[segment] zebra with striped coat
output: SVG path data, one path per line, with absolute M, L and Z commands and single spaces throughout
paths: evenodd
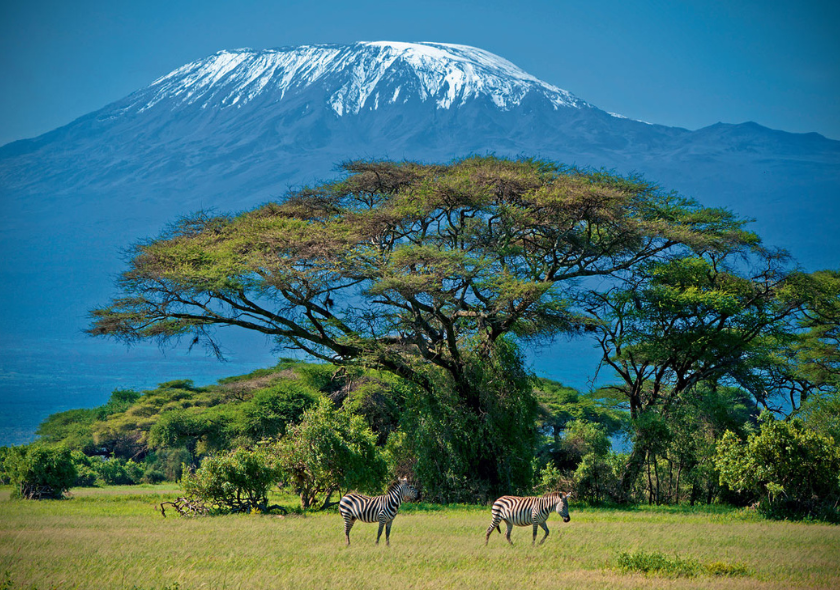
M 513 526 L 533 526 L 532 546 L 535 542 L 539 526 L 546 532 L 539 545 L 545 541 L 549 534 L 546 520 L 554 510 L 562 517 L 567 524 L 570 520 L 567 501 L 571 493 L 552 492 L 539 497 L 527 497 L 505 496 L 498 498 L 494 503 L 492 509 L 492 522 L 486 533 L 485 546 L 494 528 L 501 534 L 500 523 L 503 519 L 507 526 L 506 538 L 509 543 L 513 544 L 510 537 Z
M 418 495 L 417 490 L 409 484 L 406 478 L 403 478 L 390 486 L 385 495 L 372 497 L 356 493 L 349 493 L 342 498 L 339 504 L 339 511 L 345 521 L 345 533 L 347 546 L 350 545 L 350 531 L 357 520 L 368 523 L 379 523 L 376 545 L 378 544 L 384 527 L 386 534 L 386 544 L 389 545 L 390 529 L 402 502 L 415 500 Z

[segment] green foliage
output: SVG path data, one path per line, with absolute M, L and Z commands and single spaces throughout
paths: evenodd
M 626 420 L 626 413 L 617 409 L 618 403 L 608 397 L 611 391 L 599 391 L 593 394 L 583 394 L 572 388 L 550 380 L 537 378 L 535 388 L 535 395 L 540 405 L 540 412 L 538 426 L 543 433 L 553 438 L 554 446 L 559 446 L 561 436 L 568 423 L 577 420 L 604 425 L 608 435 L 613 435 L 623 427 Z
M 797 416 L 803 419 L 810 428 L 819 433 L 825 436 L 831 437 L 836 441 L 840 441 L 840 392 L 836 392 L 835 394 L 816 396 L 806 401 Z
M 322 399 L 318 405 L 306 411 L 300 424 L 290 429 L 274 448 L 277 458 L 277 467 L 283 475 L 283 481 L 300 497 L 302 509 L 312 507 L 320 498 L 326 506 L 333 493 L 353 489 L 372 492 L 380 489 L 386 474 L 386 463 L 375 444 L 376 436 L 367 426 L 362 418 L 334 408 L 330 400 Z
M 260 447 L 254 450 L 242 448 L 216 456 L 205 457 L 200 466 L 194 473 L 186 473 L 181 480 L 181 485 L 188 496 L 199 499 L 221 511 L 238 512 L 249 512 L 255 509 L 266 510 L 268 502 L 268 489 L 281 478 L 276 456 L 265 447 Z
M 640 551 L 621 551 L 616 556 L 616 563 L 620 571 L 627 573 L 639 572 L 648 575 L 657 575 L 669 577 L 694 577 L 699 575 L 722 576 L 745 576 L 750 575 L 750 571 L 746 564 L 742 562 L 731 563 L 719 561 L 704 563 L 689 557 L 681 557 L 675 553 L 673 557 L 657 551 Z
M 8 472 L 5 466 L 5 460 L 11 451 L 11 448 L 6 446 L 0 446 L 0 485 L 5 485 L 10 483 L 10 480 Z
M 715 461 L 721 484 L 731 489 L 746 492 L 759 502 L 759 508 L 769 516 L 807 516 L 840 520 L 836 507 L 840 494 L 840 448 L 834 440 L 810 430 L 801 419 L 776 420 L 768 413 L 763 413 L 759 431 L 749 435 L 745 443 L 731 432 L 726 432 L 719 441 Z
M 285 433 L 289 426 L 299 423 L 305 411 L 314 405 L 317 399 L 317 391 L 301 383 L 293 381 L 285 381 L 257 392 L 249 401 L 242 404 L 241 411 L 240 433 L 249 439 L 255 441 L 276 437 Z
M 77 409 L 56 413 L 49 416 L 41 423 L 36 431 L 42 442 L 53 444 L 61 443 L 70 448 L 92 454 L 95 450 L 95 444 L 91 428 L 94 423 L 99 419 L 100 413 L 98 409 Z
M 606 500 L 615 500 L 618 496 L 618 486 L 623 465 L 622 458 L 611 451 L 611 444 L 603 426 L 581 420 L 576 420 L 569 423 L 563 441 L 563 446 L 568 456 L 578 457 L 577 466 L 574 472 L 574 487 L 577 497 L 594 502 L 600 502 Z
M 184 464 L 189 464 L 192 458 L 187 449 L 180 447 L 174 448 L 166 448 L 158 449 L 148 454 L 144 460 L 146 471 L 144 478 L 150 483 L 157 481 L 178 481 L 182 478 Z
M 663 553 L 654 551 L 650 552 L 640 550 L 631 552 L 622 551 L 617 554 L 616 561 L 618 568 L 625 573 L 636 572 L 673 577 L 695 577 L 701 570 L 700 564 L 695 558 L 683 558 L 676 554 L 670 556 Z
M 561 491 L 568 492 L 574 487 L 574 482 L 556 467 L 553 463 L 549 463 L 539 470 L 535 469 L 536 473 L 534 492 L 539 495 L 548 493 Z
M 39 444 L 26 445 L 9 449 L 4 460 L 4 466 L 11 483 L 15 488 L 16 496 L 25 499 L 40 499 L 61 498 L 68 489 L 74 484 L 77 474 L 70 450 L 63 447 L 50 447 Z
M 532 461 L 538 442 L 536 426 L 537 408 L 531 375 L 525 372 L 519 349 L 507 339 L 500 339 L 493 347 L 469 355 L 469 390 L 475 397 L 465 400 L 457 391 L 457 384 L 440 374 L 433 393 L 410 387 L 406 390 L 407 408 L 403 415 L 403 427 L 416 458 L 415 474 L 424 487 L 424 497 L 441 502 L 485 501 L 492 496 L 528 491 L 531 487 L 533 475 Z

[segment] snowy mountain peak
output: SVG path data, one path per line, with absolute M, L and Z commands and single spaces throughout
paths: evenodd
M 259 98 L 269 97 L 272 102 L 317 87 L 326 93 L 325 101 L 337 115 L 357 114 L 362 110 L 375 110 L 385 105 L 406 102 L 414 98 L 423 102 L 431 101 L 440 109 L 450 109 L 475 99 L 488 98 L 501 110 L 506 111 L 520 104 L 527 95 L 545 98 L 555 108 L 585 108 L 591 106 L 566 91 L 541 81 L 503 58 L 481 49 L 462 45 L 424 42 L 414 43 L 377 41 L 342 45 L 307 45 L 265 50 L 243 49 L 224 51 L 186 65 L 154 81 L 151 86 L 134 94 L 131 106 L 141 112 L 164 103 L 174 108 L 183 105 L 219 108 L 240 107 Z

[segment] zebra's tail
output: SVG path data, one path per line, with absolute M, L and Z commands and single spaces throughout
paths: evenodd
M 496 527 L 495 527 L 499 534 L 501 534 L 501 531 L 499 523 L 498 525 L 497 523 Z

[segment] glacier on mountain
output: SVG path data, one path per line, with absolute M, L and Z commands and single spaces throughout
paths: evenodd
M 422 101 L 432 100 L 438 109 L 457 107 L 472 99 L 487 97 L 501 110 L 505 111 L 519 105 L 531 93 L 546 98 L 555 110 L 563 107 L 586 108 L 590 105 L 566 91 L 541 81 L 503 58 L 481 49 L 456 44 L 387 42 L 357 42 L 349 45 L 311 45 L 265 50 L 244 49 L 224 51 L 186 65 L 156 80 L 147 88 L 136 93 L 133 107 L 140 113 L 166 101 L 174 106 L 200 104 L 201 108 L 241 107 L 264 93 L 273 93 L 273 99 L 282 100 L 290 92 L 300 91 L 318 84 L 333 89 L 326 101 L 337 115 L 357 114 L 364 108 L 378 109 L 381 104 L 395 104 L 402 94 L 404 102 L 414 94 Z M 403 92 L 404 84 L 412 85 L 413 93 Z M 392 98 L 380 101 L 379 96 Z

